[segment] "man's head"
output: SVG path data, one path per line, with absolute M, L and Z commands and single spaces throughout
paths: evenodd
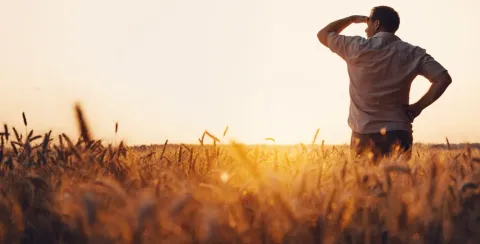
M 386 6 L 377 6 L 372 9 L 367 23 L 367 28 L 365 31 L 369 39 L 371 37 L 380 31 L 385 32 L 394 33 L 398 30 L 400 23 L 400 19 L 398 14 L 393 8 Z

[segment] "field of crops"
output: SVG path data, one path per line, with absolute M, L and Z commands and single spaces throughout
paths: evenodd
M 121 143 L 110 145 L 92 138 L 81 111 L 77 106 L 77 119 L 82 137 L 74 140 L 65 135 L 55 136 L 51 133 L 39 135 L 21 128 L 13 128 L 6 125 L 1 135 L 0 170 L 0 238 L 2 243 L 303 243 L 480 243 L 480 155 L 479 150 L 468 146 L 458 148 L 448 145 L 446 149 L 415 144 L 412 159 L 406 160 L 400 155 L 385 159 L 378 164 L 372 164 L 367 158 L 351 159 L 348 147 L 336 147 L 323 145 L 322 141 L 312 134 L 312 144 L 285 146 L 248 146 L 238 143 L 218 145 L 223 136 L 204 133 L 199 145 L 172 145 L 167 142 L 157 146 L 144 146 L 130 147 Z

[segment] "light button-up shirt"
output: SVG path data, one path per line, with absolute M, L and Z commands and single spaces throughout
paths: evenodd
M 358 36 L 349 36 L 341 35 L 331 32 L 328 36 L 328 46 L 330 50 L 338 55 L 346 62 L 350 81 L 349 87 L 350 101 L 348 124 L 353 131 L 363 134 L 394 130 L 401 130 L 412 131 L 412 125 L 403 108 L 409 104 L 409 95 L 412 82 L 420 74 L 432 83 L 434 78 L 447 70 L 432 57 L 424 49 L 405 42 L 395 35 L 387 32 L 380 32 L 368 39 Z

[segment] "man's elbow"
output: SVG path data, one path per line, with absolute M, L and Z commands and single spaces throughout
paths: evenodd
M 449 86 L 452 82 L 452 78 L 449 73 L 448 71 L 446 72 L 445 72 L 441 79 L 445 86 Z
M 447 85 L 450 85 L 452 82 L 452 78 L 448 72 L 446 72 L 446 77 L 447 75 L 446 81 Z
M 327 39 L 328 33 L 324 30 L 323 29 L 321 30 L 317 33 L 317 37 L 320 42 L 325 46 L 327 46 Z
M 434 83 L 440 84 L 445 87 L 448 87 L 452 82 L 452 78 L 448 72 L 447 70 L 446 72 L 445 72 L 439 76 L 434 80 Z

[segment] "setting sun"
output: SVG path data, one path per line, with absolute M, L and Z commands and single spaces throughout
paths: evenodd
M 136 1 L 44 1 L 27 4 L 23 1 L 3 1 L 0 8 L 1 33 L 5 38 L 0 39 L 0 75 L 7 93 L 0 97 L 3 108 L 1 122 L 21 126 L 21 111 L 26 113 L 32 125 L 42 131 L 54 130 L 75 134 L 75 125 L 72 115 L 73 102 L 81 101 L 96 136 L 111 141 L 116 120 L 121 126 L 117 137 L 131 144 L 161 143 L 167 139 L 173 142 L 197 142 L 197 138 L 207 129 L 219 137 L 227 125 L 231 128 L 222 143 L 233 139 L 249 143 L 264 143 L 267 137 L 275 138 L 278 145 L 310 141 L 317 128 L 321 129 L 320 138 L 331 144 L 349 143 L 350 132 L 347 123 L 349 97 L 347 68 L 341 59 L 322 47 L 315 36 L 319 29 L 332 20 L 352 14 L 369 14 L 370 8 L 381 1 L 362 1 L 330 2 L 327 7 L 322 1 Z M 382 1 L 395 7 L 402 17 L 398 35 L 404 40 L 424 47 L 451 72 L 454 84 L 437 103 L 425 111 L 414 124 L 415 141 L 430 142 L 444 142 L 445 136 L 458 143 L 480 140 L 479 116 L 471 112 L 479 101 L 476 92 L 480 88 L 474 66 L 480 50 L 477 44 L 480 34 L 463 23 L 477 23 L 479 18 L 475 11 L 480 8 L 478 1 Z M 419 77 L 412 86 L 411 101 L 415 101 L 425 93 L 429 84 L 425 79 Z M 345 33 L 365 36 L 363 24 L 348 27 Z M 458 33 L 469 33 L 468 38 L 464 36 L 459 44 Z

